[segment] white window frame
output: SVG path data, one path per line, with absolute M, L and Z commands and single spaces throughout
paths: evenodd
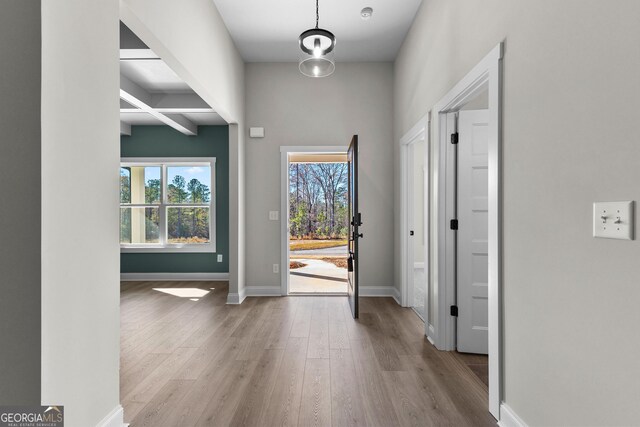
M 120 167 L 151 167 L 155 166 L 161 168 L 161 203 L 156 205 L 148 204 L 128 204 L 127 207 L 142 207 L 157 206 L 160 210 L 160 244 L 120 244 L 121 253 L 216 253 L 216 247 L 216 187 L 215 183 L 216 169 L 216 157 L 205 157 L 173 158 L 121 158 Z M 210 167 L 211 173 L 211 195 L 209 204 L 176 205 L 167 203 L 167 167 L 184 166 L 192 167 L 203 166 Z M 169 207 L 209 207 L 210 211 L 209 218 L 210 242 L 205 244 L 171 244 L 166 242 L 168 228 L 166 210 Z M 125 206 L 120 202 L 120 207 Z

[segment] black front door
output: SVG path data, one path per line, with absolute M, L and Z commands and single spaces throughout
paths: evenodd
M 359 296 L 358 283 L 358 240 L 363 236 L 359 232 L 359 228 L 362 223 L 360 214 L 358 208 L 358 136 L 354 135 L 348 149 L 348 180 L 349 232 L 349 240 L 348 249 L 349 253 L 348 264 L 348 294 L 351 311 L 354 318 L 358 318 L 358 300 Z

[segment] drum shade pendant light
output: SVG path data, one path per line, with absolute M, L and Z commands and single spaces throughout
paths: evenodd
M 305 31 L 299 37 L 299 44 L 302 51 L 301 58 L 299 62 L 299 69 L 301 73 L 307 76 L 316 78 L 330 76 L 335 70 L 335 62 L 333 58 L 333 53 L 336 43 L 336 38 L 330 31 L 319 28 L 319 9 L 318 0 L 316 0 L 316 27 Z

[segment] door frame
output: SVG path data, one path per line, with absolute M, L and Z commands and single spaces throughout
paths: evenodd
M 429 316 L 429 249 L 430 233 L 429 229 L 430 185 L 430 147 L 429 143 L 430 121 L 430 112 L 419 120 L 400 140 L 400 164 L 401 178 L 400 183 L 401 187 L 400 196 L 400 250 L 401 282 L 401 306 L 410 308 L 413 264 L 413 245 L 409 235 L 414 207 L 412 199 L 409 195 L 413 193 L 413 176 L 410 180 L 409 174 L 413 169 L 410 164 L 410 148 L 414 143 L 424 142 L 424 157 L 425 177 L 424 186 L 425 190 L 424 203 L 423 229 L 425 233 L 424 264 L 427 289 L 425 305 L 425 336 Z
M 281 295 L 285 296 L 289 296 L 289 279 L 290 275 L 289 260 L 289 240 L 288 236 L 289 230 L 289 159 L 291 154 L 317 154 L 338 153 L 342 154 L 347 152 L 347 146 L 280 146 L 281 158 L 281 198 L 280 217 L 281 229 L 280 233 L 281 245 L 281 266 L 280 270 L 281 276 Z
M 488 310 L 489 378 L 489 411 L 498 420 L 502 395 L 502 304 L 502 204 L 501 158 L 502 126 L 501 120 L 502 100 L 502 70 L 503 44 L 500 43 L 486 56 L 432 108 L 432 126 L 436 143 L 434 147 L 434 210 L 435 222 L 434 239 L 435 249 L 431 280 L 435 300 L 433 306 L 434 329 L 430 338 L 439 350 L 455 350 L 455 318 L 449 314 L 449 307 L 455 304 L 455 236 L 449 229 L 449 220 L 454 218 L 453 203 L 455 171 L 452 165 L 452 146 L 447 137 L 447 114 L 459 111 L 462 107 L 480 93 L 487 90 L 489 119 L 488 134 L 488 165 L 489 185 L 488 208 Z

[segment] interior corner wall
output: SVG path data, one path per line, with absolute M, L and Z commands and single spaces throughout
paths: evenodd
M 198 126 L 198 135 L 188 136 L 181 133 L 168 126 L 160 126 L 133 126 L 131 136 L 121 136 L 121 158 L 125 159 L 129 157 L 146 158 L 160 157 L 165 158 L 177 157 L 194 158 L 201 157 L 216 158 L 215 169 L 215 187 L 212 192 L 214 196 L 216 253 L 191 253 L 125 252 L 121 253 L 121 273 L 229 273 L 229 135 L 228 126 Z M 217 262 L 217 255 L 223 255 L 223 262 Z
M 119 407 L 119 242 L 118 188 L 119 184 L 119 25 L 118 2 L 114 0 L 61 0 L 42 2 L 42 320 L 42 366 L 41 403 L 64 405 L 66 426 L 95 426 L 109 414 L 117 414 Z
M 245 65 L 237 50 L 220 14 L 212 0 L 194 0 L 183 2 L 172 0 L 120 0 L 120 16 L 123 22 L 147 45 L 230 125 L 229 163 L 230 187 L 229 223 L 230 228 L 229 245 L 229 289 L 231 294 L 244 287 L 244 255 L 243 214 L 245 197 L 243 152 L 244 136 L 234 128 L 244 129 L 245 105 Z
M 246 187 L 245 176 L 245 144 L 244 129 L 242 124 L 229 125 L 229 228 L 230 236 L 237 236 L 229 240 L 229 293 L 231 297 L 228 301 L 233 301 L 237 297 L 241 301 L 240 294 L 243 294 L 246 281 L 246 204 L 245 191 Z
M 393 215 L 393 153 L 392 149 L 393 81 L 393 65 L 389 63 L 338 63 L 334 74 L 328 78 L 315 79 L 302 76 L 296 63 L 249 63 L 246 72 L 247 110 L 247 126 L 265 127 L 265 138 L 253 139 L 246 134 L 246 185 L 247 284 L 251 286 L 280 287 L 280 274 L 272 273 L 272 264 L 280 264 L 281 235 L 280 222 L 269 220 L 268 211 L 280 211 L 281 176 L 280 171 L 280 146 L 345 146 L 345 151 L 354 134 L 359 134 L 360 152 L 359 176 L 360 204 L 363 219 L 360 261 L 360 286 L 393 286 Z M 281 221 L 287 217 L 282 213 Z
M 0 406 L 40 404 L 41 296 L 41 269 L 40 265 L 41 217 L 41 136 L 40 117 L 41 95 L 41 1 L 4 1 L 0 15 L 0 124 L 3 136 L 0 145 L 0 219 L 0 234 L 4 242 L 0 247 L 0 288 L 2 292 L 0 305 Z
M 597 0 L 532 1 L 526 0 L 424 0 L 395 64 L 395 90 L 394 125 L 396 142 L 499 42 L 505 41 L 503 68 L 503 279 L 504 401 L 528 425 L 633 425 L 640 419 L 640 385 L 638 381 L 640 344 L 636 330 L 640 320 L 637 303 L 640 299 L 640 242 L 592 238 L 592 203 L 596 201 L 627 200 L 640 201 L 640 147 L 635 126 L 640 105 L 640 3 L 635 0 L 604 2 Z M 395 150 L 395 191 L 399 192 L 399 149 Z

